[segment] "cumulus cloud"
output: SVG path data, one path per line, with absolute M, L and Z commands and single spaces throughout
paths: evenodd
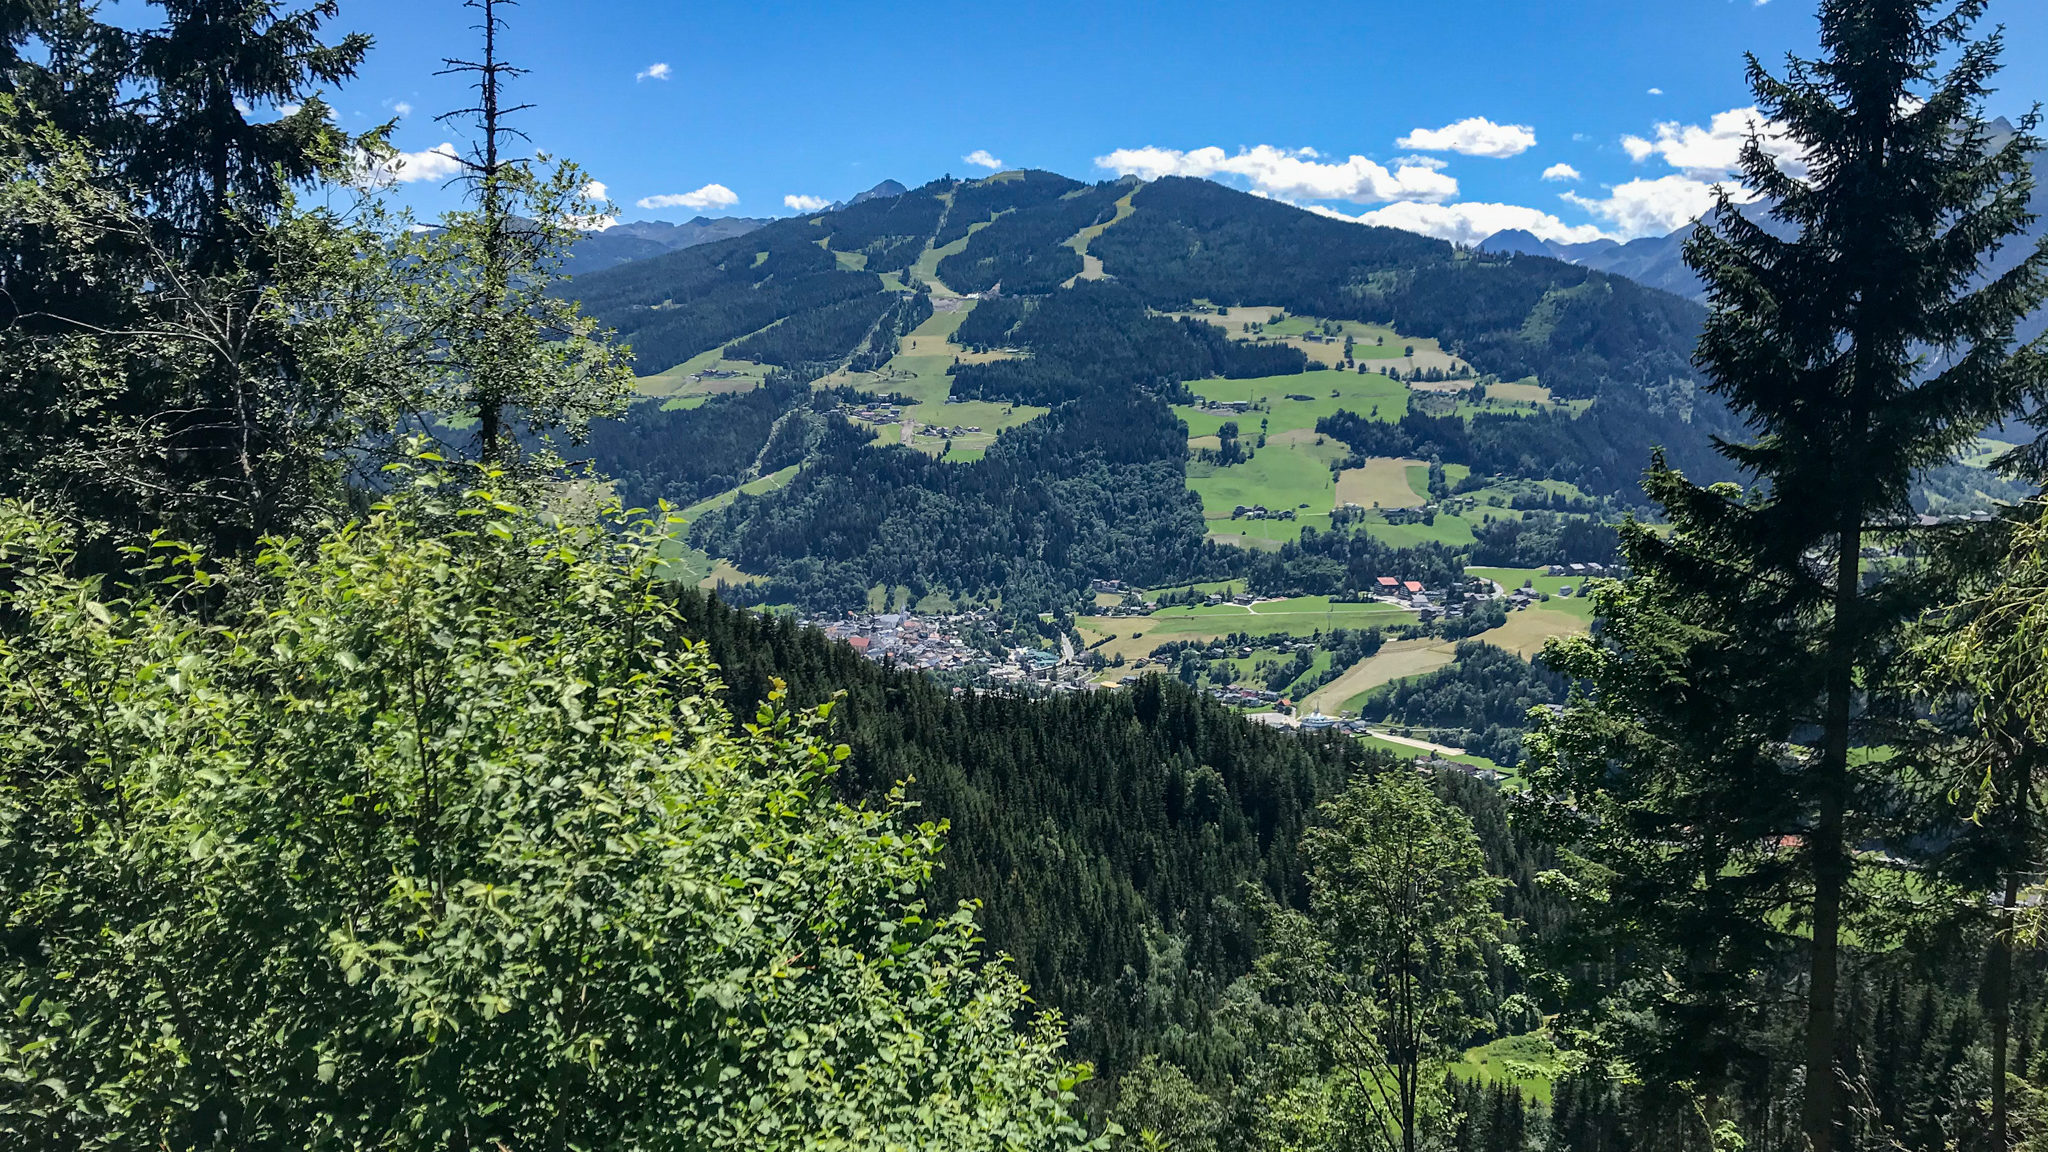
M 579 189 L 578 196 L 592 211 L 580 214 L 573 213 L 565 220 L 570 226 L 586 231 L 601 232 L 617 225 L 618 221 L 612 213 L 606 210 L 609 201 L 607 185 L 600 181 L 590 179 Z
M 1660 87 L 1652 87 L 1647 90 L 1647 94 L 1654 96 L 1661 96 L 1665 94 L 1663 89 Z
M 365 161 L 365 176 L 368 182 L 383 185 L 447 179 L 463 171 L 462 159 L 452 143 L 444 142 L 431 148 L 415 152 L 397 152 L 377 161 Z
M 1533 147 L 1537 141 L 1532 128 L 1525 125 L 1499 124 L 1483 117 L 1471 117 L 1437 129 L 1417 129 L 1396 141 L 1399 147 L 1420 151 L 1447 151 L 1466 155 L 1493 158 L 1512 157 Z
M 1606 234 L 1595 225 L 1569 225 L 1550 213 L 1519 205 L 1483 202 L 1443 204 L 1404 201 L 1352 216 L 1322 209 L 1322 214 L 1363 224 L 1391 227 L 1471 246 L 1502 230 L 1521 229 L 1549 242 L 1578 243 L 1602 239 Z
M 1573 182 L 1581 180 L 1583 175 L 1571 164 L 1559 162 L 1548 167 L 1541 173 L 1541 178 L 1546 181 L 1555 181 Z
M 1262 145 L 1230 154 L 1215 146 L 1186 151 L 1154 147 L 1120 149 L 1095 159 L 1096 166 L 1123 175 L 1136 175 L 1148 180 L 1170 175 L 1197 177 L 1235 175 L 1247 179 L 1257 193 L 1290 200 L 1342 200 L 1358 204 L 1405 200 L 1440 201 L 1456 196 L 1458 189 L 1456 180 L 1424 164 L 1397 162 L 1392 169 L 1357 154 L 1340 163 L 1322 161 L 1314 149 L 1289 150 Z
M 406 117 L 411 115 L 413 111 L 413 107 L 409 102 L 403 101 L 397 101 L 392 106 L 392 110 L 400 117 Z
M 1000 169 L 1005 166 L 1002 160 L 995 158 L 987 149 L 978 149 L 962 157 L 963 162 L 992 170 Z
M 649 80 L 649 79 L 665 81 L 671 78 L 672 72 L 671 66 L 664 62 L 658 62 L 635 74 L 636 82 Z
M 1691 179 L 1713 181 L 1738 171 L 1742 147 L 1752 133 L 1761 134 L 1764 151 L 1778 162 L 1781 168 L 1796 175 L 1803 174 L 1803 149 L 1786 136 L 1783 126 L 1769 120 L 1754 106 L 1716 113 L 1705 126 L 1672 121 L 1655 124 L 1653 139 L 1633 135 L 1623 136 L 1621 144 L 1633 161 L 1643 162 L 1655 155 Z
M 1739 203 L 1752 197 L 1736 183 L 1698 180 L 1684 175 L 1670 175 L 1655 179 L 1638 179 L 1611 188 L 1603 199 L 1567 192 L 1561 198 L 1612 224 L 1615 232 L 1625 239 L 1668 234 L 1695 221 L 1713 207 L 1717 188 L 1726 187 Z
M 678 194 L 661 194 L 642 198 L 635 203 L 642 209 L 658 209 L 681 207 L 693 209 L 724 208 L 738 203 L 739 199 L 734 192 L 722 184 L 710 183 L 692 191 Z
M 822 211 L 830 207 L 831 202 L 822 197 L 802 194 L 790 194 L 783 197 L 785 206 L 800 213 L 810 213 Z

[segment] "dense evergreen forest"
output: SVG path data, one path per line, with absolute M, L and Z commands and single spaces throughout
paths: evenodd
M 830 250 L 863 256 L 865 270 L 872 272 L 900 272 L 916 260 L 948 209 L 940 194 L 953 187 L 950 181 L 938 181 L 899 195 L 879 197 L 813 218 L 813 232 L 828 238 Z
M 1102 392 L 1062 404 L 1045 417 L 1003 434 L 980 461 L 953 464 L 896 446 L 872 447 L 867 433 L 839 423 L 788 487 L 759 496 L 742 496 L 691 525 L 690 542 L 771 579 L 744 590 L 749 599 L 841 609 L 862 606 L 875 581 L 907 585 L 918 598 L 939 589 L 1001 602 L 1017 616 L 1065 608 L 1092 578 L 1109 571 L 1153 585 L 1188 579 L 1210 568 L 1212 547 L 1203 542 L 1199 501 L 1185 488 L 1186 431 L 1167 409 L 1145 393 Z
M 1020 346 L 1030 351 L 1029 357 L 959 365 L 954 371 L 954 395 L 1047 406 L 1106 390 L 1139 386 L 1170 398 L 1182 396 L 1179 384 L 1209 377 L 1286 374 L 1303 372 L 1307 360 L 1297 349 L 1274 345 L 1262 346 L 1223 337 L 1213 326 L 1152 316 L 1134 294 L 1111 282 L 1087 282 L 1009 310 L 998 309 L 970 329 L 963 321 L 961 343 L 984 347 Z M 1011 315 L 1016 321 L 1006 327 L 998 327 Z
M 574 297 L 634 348 L 641 372 L 655 373 L 799 313 L 879 298 L 881 283 L 876 273 L 841 270 L 832 253 L 816 244 L 818 237 L 803 220 L 779 221 L 749 234 L 621 265 L 575 280 Z
M 936 271 L 945 284 L 960 292 L 983 292 L 999 286 L 1007 294 L 1041 294 L 1050 292 L 1083 271 L 1082 256 L 1065 242 L 1089 226 L 1110 221 L 1125 189 L 1119 181 L 1073 191 L 1054 201 L 1012 209 L 970 236 L 964 249 L 939 261 Z
M 778 427 L 790 413 L 833 402 L 830 394 L 817 394 L 785 375 L 777 375 L 761 387 L 745 392 L 714 395 L 695 407 L 672 408 L 657 400 L 638 401 L 619 417 L 591 423 L 587 457 L 602 460 L 604 474 L 614 482 L 618 496 L 627 507 L 653 508 L 662 498 L 682 507 L 730 490 L 747 481 L 801 461 L 812 445 L 802 438 L 776 437 Z

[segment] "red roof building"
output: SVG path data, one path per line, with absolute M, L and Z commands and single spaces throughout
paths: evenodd
M 1396 578 L 1383 576 L 1378 578 L 1377 582 L 1381 587 L 1391 589 L 1399 587 L 1399 582 Z
M 1424 591 L 1424 587 L 1420 582 L 1412 581 L 1407 581 L 1403 586 L 1409 593 L 1419 593 Z

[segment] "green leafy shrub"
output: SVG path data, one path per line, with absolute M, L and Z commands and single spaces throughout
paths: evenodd
M 943 828 L 910 820 L 899 792 L 860 809 L 833 801 L 824 779 L 847 753 L 819 735 L 828 708 L 797 714 L 770 703 L 736 733 L 714 698 L 715 668 L 686 640 L 654 577 L 656 529 L 550 527 L 492 495 L 439 488 L 402 495 L 316 541 L 267 541 L 247 567 L 223 569 L 160 539 L 131 589 L 76 577 L 59 532 L 19 506 L 0 506 L 0 982 L 0 1145 L 37 1148 L 1032 1149 L 1081 1146 L 1069 1092 L 1087 1073 L 1060 1057 L 1056 1018 L 1016 1028 L 1029 1003 L 1013 974 L 981 960 L 971 910 L 930 912 L 921 904 Z

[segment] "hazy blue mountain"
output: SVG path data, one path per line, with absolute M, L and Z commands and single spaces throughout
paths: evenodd
M 682 224 L 663 221 L 636 221 L 620 223 L 607 230 L 587 234 L 573 246 L 566 269 L 571 275 L 585 275 L 621 264 L 701 244 L 743 235 L 770 223 L 770 219 L 738 217 L 709 218 L 701 215 Z

